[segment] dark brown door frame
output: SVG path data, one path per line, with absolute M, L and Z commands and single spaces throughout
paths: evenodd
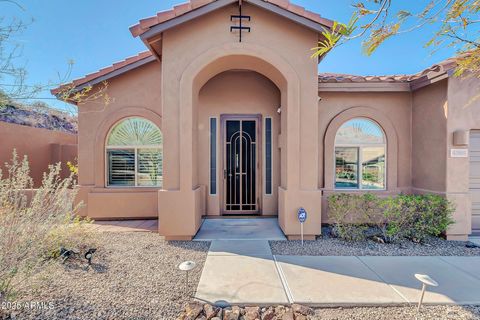
M 263 155 L 262 134 L 262 114 L 222 114 L 220 117 L 221 130 L 222 158 L 222 169 L 221 167 L 222 184 L 221 195 L 220 199 L 221 203 L 221 215 L 244 215 L 261 214 L 262 210 L 263 181 L 262 164 Z M 229 120 L 236 120 L 240 121 L 245 120 L 254 120 L 256 123 L 256 133 L 257 137 L 255 145 L 256 145 L 256 168 L 255 172 L 256 178 L 256 192 L 255 196 L 256 200 L 256 210 L 226 210 L 226 194 L 227 186 L 226 184 L 227 180 L 225 175 L 226 171 L 226 163 L 227 159 L 226 150 L 226 122 Z

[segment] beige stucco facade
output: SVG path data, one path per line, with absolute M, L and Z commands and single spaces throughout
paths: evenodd
M 386 136 L 386 185 L 384 190 L 372 191 L 384 196 L 404 192 L 431 192 L 443 194 L 456 203 L 455 224 L 449 231 L 450 238 L 463 239 L 471 232 L 468 158 L 451 158 L 449 154 L 453 144 L 453 132 L 460 130 L 480 129 L 480 120 L 476 120 L 480 101 L 468 102 L 478 91 L 479 82 L 475 79 L 460 84 L 460 80 L 443 73 L 441 78 L 429 77 L 426 82 L 415 86 L 405 81 L 374 83 L 367 81 L 359 83 L 334 81 L 319 85 L 318 61 L 311 58 L 311 48 L 316 46 L 319 35 L 312 20 L 289 7 L 263 7 L 262 0 L 243 1 L 243 14 L 249 14 L 251 32 L 245 33 L 240 43 L 238 33 L 230 32 L 230 16 L 238 14 L 238 1 L 218 1 L 200 3 L 192 0 L 190 10 L 159 23 L 146 30 L 142 38 L 153 54 L 117 69 L 99 74 L 98 80 L 108 77 L 108 95 L 115 100 L 107 106 L 93 102 L 79 106 L 79 199 L 86 203 L 81 214 L 98 219 L 129 218 L 159 218 L 159 233 L 169 239 L 191 239 L 199 229 L 203 216 L 220 217 L 225 215 L 225 190 L 224 162 L 225 156 L 224 121 L 225 117 L 257 119 L 256 192 L 258 209 L 255 213 L 261 216 L 276 216 L 283 231 L 292 240 L 301 233 L 296 211 L 302 206 L 309 213 L 304 229 L 307 239 L 321 234 L 321 224 L 329 222 L 326 198 L 334 192 L 335 169 L 334 148 L 335 135 L 342 124 L 353 118 L 369 118 L 380 126 Z M 128 117 L 142 117 L 152 122 L 161 130 L 163 137 L 163 184 L 161 188 L 145 187 L 108 187 L 106 181 L 106 140 L 109 132 L 116 123 Z M 265 119 L 271 119 L 271 173 L 272 193 L 266 193 Z M 216 190 L 211 192 L 211 139 L 209 127 L 211 119 L 216 119 Z M 95 85 L 95 77 L 89 77 L 84 83 Z

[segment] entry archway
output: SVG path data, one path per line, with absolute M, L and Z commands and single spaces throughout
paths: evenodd
M 299 123 L 300 119 L 300 81 L 295 71 L 288 62 L 271 50 L 255 44 L 236 43 L 210 49 L 195 59 L 183 73 L 180 82 L 180 105 L 181 109 L 180 116 L 180 189 L 187 191 L 195 187 L 196 183 L 192 165 L 196 159 L 192 147 L 195 127 L 194 122 L 195 106 L 199 91 L 208 80 L 225 71 L 236 69 L 250 70 L 260 73 L 272 81 L 280 90 L 283 113 L 281 123 L 282 138 L 281 149 L 281 187 L 286 188 L 299 188 L 300 167 L 294 156 L 299 153 L 300 145 Z

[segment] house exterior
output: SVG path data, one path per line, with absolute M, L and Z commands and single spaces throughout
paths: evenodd
M 448 231 L 448 239 L 463 239 L 480 228 L 480 130 L 480 100 L 473 99 L 479 91 L 480 83 L 476 78 L 461 79 L 452 76 L 455 60 L 447 60 L 415 75 L 371 77 L 318 73 L 318 61 L 311 58 L 311 48 L 316 46 L 324 28 L 332 28 L 333 22 L 285 0 L 193 0 L 143 20 L 129 29 L 146 44 L 147 51 L 72 82 L 78 90 L 108 81 L 107 94 L 115 100 L 107 106 L 97 102 L 88 102 L 79 106 L 79 199 L 85 203 L 81 214 L 95 219 L 140 218 L 159 218 L 159 233 L 169 239 L 191 239 L 199 229 L 203 217 L 239 216 L 243 215 L 278 216 L 279 225 L 290 240 L 298 238 L 301 233 L 296 211 L 302 206 L 309 214 L 304 226 L 306 239 L 321 234 L 321 224 L 329 222 L 326 198 L 334 192 L 374 192 L 382 196 L 404 193 L 437 193 L 445 196 L 456 204 L 455 223 Z

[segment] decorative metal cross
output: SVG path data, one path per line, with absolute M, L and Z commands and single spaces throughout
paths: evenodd
M 242 33 L 244 30 L 248 32 L 252 31 L 250 27 L 246 27 L 243 25 L 243 21 L 246 20 L 251 21 L 251 16 L 247 16 L 242 14 L 242 0 L 238 1 L 239 10 L 239 14 L 237 15 L 231 15 L 231 18 L 230 18 L 232 22 L 238 20 L 239 23 L 238 26 L 231 26 L 230 28 L 230 32 L 232 32 L 238 30 L 239 32 L 239 42 L 242 42 Z

